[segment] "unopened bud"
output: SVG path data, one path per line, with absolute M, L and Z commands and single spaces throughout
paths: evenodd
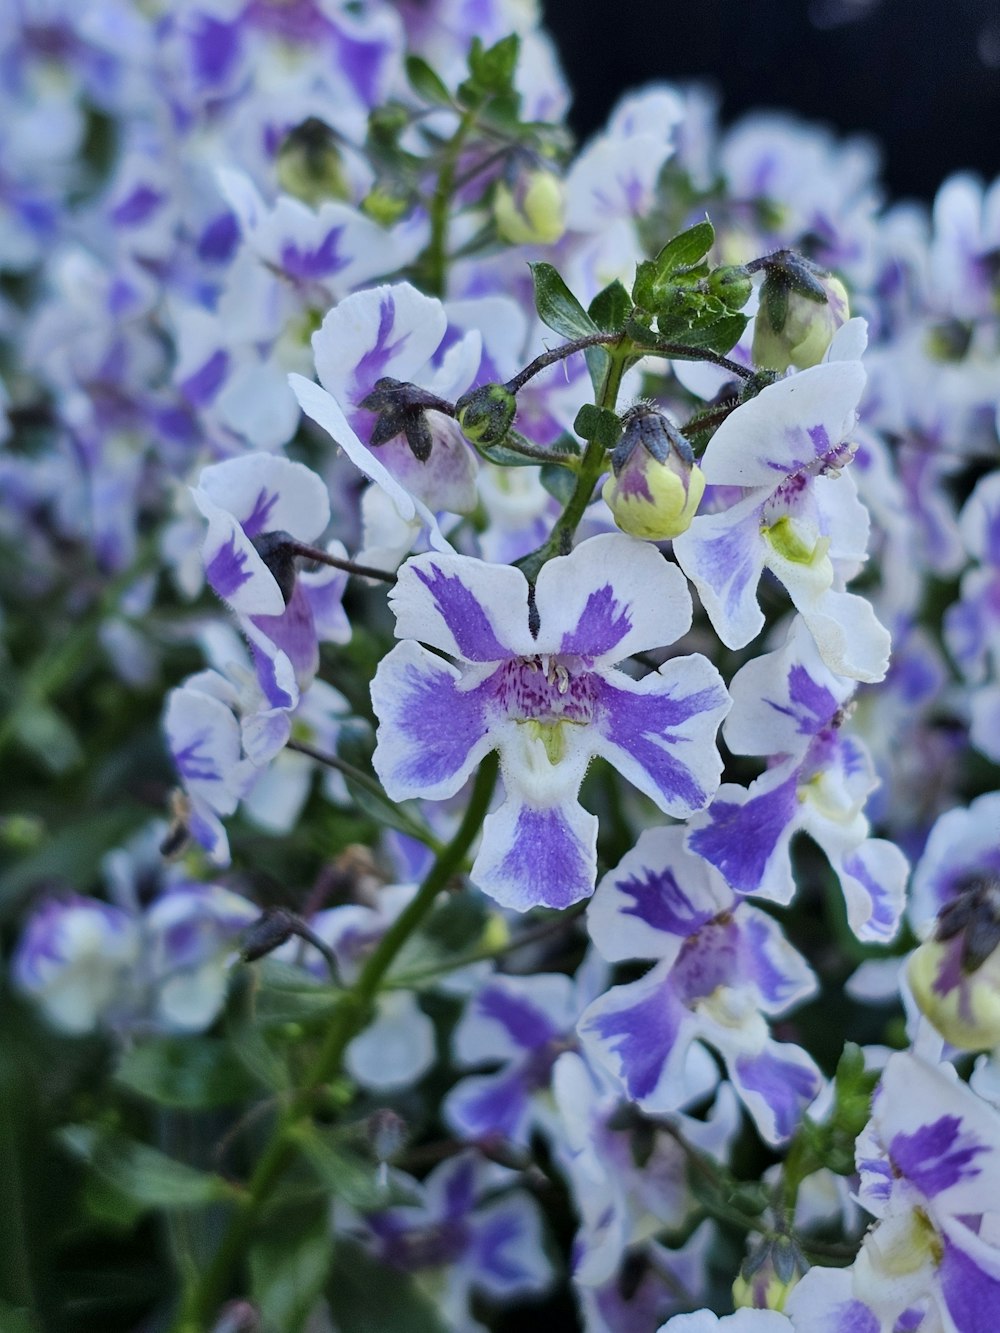
M 276 166 L 278 183 L 284 191 L 314 207 L 328 200 L 350 200 L 351 190 L 344 173 L 342 160 L 332 129 L 318 117 L 310 117 L 290 130 L 278 151 Z
M 503 385 L 494 383 L 485 385 L 460 397 L 455 406 L 455 415 L 464 435 L 473 443 L 487 445 L 501 442 L 507 435 L 515 418 L 517 405 L 516 396 Z
M 498 232 L 502 238 L 512 244 L 553 244 L 561 238 L 565 230 L 565 204 L 563 183 L 552 173 L 543 169 L 535 169 L 523 173 L 513 190 L 504 181 L 497 184 L 493 206 Z
M 848 296 L 844 286 L 837 278 L 827 275 L 815 279 L 826 297 L 825 301 L 787 284 L 781 274 L 768 274 L 762 289 L 760 305 L 755 322 L 752 357 L 756 365 L 784 372 L 790 365 L 803 370 L 819 363 L 829 347 L 834 334 L 849 318 Z
M 375 222 L 384 227 L 390 227 L 401 219 L 409 211 L 411 204 L 410 199 L 381 186 L 375 186 L 364 198 L 361 203 L 361 210 Z
M 624 432 L 612 455 L 612 473 L 601 492 L 619 528 L 630 535 L 651 540 L 662 540 L 675 537 L 687 530 L 698 508 L 705 488 L 704 476 L 696 463 L 689 443 L 674 425 L 661 413 L 647 406 L 640 406 L 627 414 Z
M 721 300 L 727 310 L 737 311 L 743 308 L 749 299 L 752 291 L 752 279 L 748 270 L 743 265 L 729 265 L 714 269 L 708 276 L 707 283 L 709 294 Z
M 970 876 L 939 913 L 934 937 L 918 947 L 909 960 L 907 974 L 913 995 L 922 1012 L 947 1041 L 964 1050 L 987 1050 L 1000 1044 L 1000 878 L 993 874 Z
M 808 1268 L 800 1249 L 790 1237 L 778 1236 L 763 1241 L 748 1255 L 732 1288 L 735 1308 L 750 1308 L 782 1311 L 790 1293 Z

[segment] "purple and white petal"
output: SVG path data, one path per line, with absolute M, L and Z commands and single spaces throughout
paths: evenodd
M 425 418 L 433 438 L 429 457 L 424 461 L 416 458 L 404 437 L 399 435 L 377 448 L 377 457 L 386 469 L 409 493 L 435 513 L 443 511 L 464 515 L 475 509 L 478 499 L 476 483 L 478 464 L 457 423 L 438 411 L 427 411 Z
M 497 1137 L 516 1143 L 526 1143 L 531 1122 L 531 1091 L 519 1066 L 513 1065 L 493 1074 L 471 1076 L 460 1080 L 445 1097 L 442 1112 L 448 1126 L 463 1139 L 472 1143 Z
M 201 472 L 195 498 L 206 496 L 213 504 L 234 516 L 251 540 L 265 532 L 286 531 L 302 542 L 314 542 L 329 524 L 330 510 L 329 494 L 323 481 L 305 465 L 271 454 L 253 454 L 205 467 Z
M 730 1079 L 750 1113 L 762 1138 L 772 1147 L 787 1142 L 797 1131 L 803 1115 L 823 1087 L 822 1075 L 810 1057 L 796 1046 L 767 1039 L 758 1050 L 747 1050 L 738 1040 L 725 1040 L 730 1035 L 719 1025 L 711 1040 L 725 1059 Z
M 708 484 L 774 489 L 787 477 L 813 465 L 849 434 L 856 421 L 857 408 L 867 378 L 859 360 L 838 360 L 811 367 L 767 387 L 728 416 L 710 440 L 700 464 Z
M 493 1299 L 508 1301 L 516 1297 L 543 1293 L 552 1284 L 553 1276 L 543 1239 L 541 1215 L 537 1203 L 525 1193 L 508 1195 L 477 1210 L 471 1220 L 471 1245 L 468 1260 L 472 1282 Z
M 501 807 L 484 820 L 481 846 L 470 873 L 473 883 L 503 906 L 522 912 L 537 906 L 564 908 L 592 893 L 596 876 L 597 818 L 583 810 L 571 796 L 547 806 L 524 800 L 516 790 L 512 790 L 505 776 L 509 794 Z
M 407 282 L 363 290 L 344 299 L 327 314 L 320 329 L 313 335 L 312 342 L 318 377 L 323 387 L 339 401 L 355 431 L 364 437 L 373 415 L 358 406 L 382 376 L 405 382 L 415 381 L 446 334 L 447 318 L 439 300 L 426 296 Z
M 609 665 L 635 653 L 670 644 L 687 632 L 691 624 L 691 598 L 682 573 L 651 544 L 618 533 L 598 535 L 580 544 L 568 555 L 550 560 L 541 568 L 534 593 L 540 626 L 534 650 L 541 653 L 561 653 L 581 656 L 590 665 Z
M 695 585 L 707 614 L 717 633 L 727 647 L 740 648 L 749 643 L 763 629 L 764 617 L 757 600 L 756 592 L 767 554 L 767 545 L 761 535 L 761 516 L 765 495 L 759 490 L 750 493 L 723 511 L 697 514 L 687 532 L 674 539 L 673 550 L 682 570 Z
M 246 760 L 242 759 L 240 727 L 231 709 L 220 700 L 199 690 L 184 686 L 170 692 L 164 719 L 167 740 L 179 774 L 191 795 L 219 814 L 227 815 L 234 812 L 248 779 Z
M 454 795 L 496 743 L 490 734 L 485 688 L 461 689 L 462 672 L 409 639 L 397 645 L 381 662 L 371 685 L 372 704 L 379 722 L 378 741 L 372 763 L 388 795 L 395 801 L 416 797 L 439 800 Z
M 399 571 L 399 577 L 388 599 L 396 616 L 396 637 L 418 640 L 466 662 L 491 663 L 537 651 L 529 629 L 528 583 L 521 572 L 512 566 L 491 564 L 465 556 L 430 553 L 411 558 Z
M 344 1058 L 345 1067 L 352 1078 L 364 1087 L 376 1092 L 413 1087 L 434 1064 L 436 1057 L 434 1022 L 420 1009 L 416 995 L 410 992 L 394 991 L 380 995 L 374 1019 L 348 1046 Z
M 991 1333 L 1000 1307 L 1000 1248 L 985 1242 L 981 1237 L 957 1220 L 943 1223 L 943 1251 L 938 1274 L 944 1303 L 958 1333 Z
M 616 671 L 600 680 L 591 746 L 666 813 L 681 819 L 704 807 L 716 792 L 723 765 L 716 744 L 717 728 L 732 704 L 716 668 L 705 658 L 696 654 L 670 660 L 638 682 Z
M 297 573 L 297 584 L 301 587 L 310 607 L 316 636 L 319 641 L 341 644 L 348 642 L 351 636 L 351 626 L 342 604 L 348 581 L 348 573 L 329 566 L 319 565 L 316 570 L 302 570 Z M 347 559 L 347 551 L 341 542 L 334 540 L 325 545 L 327 553 L 339 559 Z
M 494 976 L 471 997 L 453 1036 L 454 1057 L 461 1065 L 472 1066 L 490 1062 L 514 1059 L 543 1046 L 567 1032 L 577 1016 L 573 980 L 562 974 L 537 974 L 524 976 Z
M 643 830 L 635 847 L 628 852 L 616 869 L 603 877 L 587 910 L 588 932 L 601 955 L 610 961 L 649 959 L 674 961 L 687 938 L 715 916 L 731 907 L 734 895 L 719 875 L 705 860 L 689 852 L 684 845 L 685 829 L 679 825 Z
M 627 985 L 614 987 L 587 1008 L 577 1027 L 586 1055 L 611 1073 L 624 1087 L 628 1097 L 648 1112 L 661 1113 L 677 1109 L 686 1098 L 685 1062 L 690 1041 L 698 1035 L 698 1023 L 675 995 L 671 977 L 671 961 L 655 965 L 643 978 Z
M 734 784 L 723 784 L 708 811 L 694 817 L 689 826 L 688 847 L 714 865 L 736 892 L 758 895 L 780 903 L 790 902 L 796 891 L 789 856 L 790 839 L 800 825 L 801 815 L 798 793 L 798 769 L 786 764 L 768 770 L 745 789 Z
M 824 663 L 836 674 L 867 683 L 882 681 L 888 670 L 891 639 L 889 632 L 879 621 L 871 604 L 867 599 L 856 594 L 829 589 L 816 598 L 799 597 L 799 584 L 795 579 L 789 580 L 787 566 L 780 572 L 771 561 L 770 566 L 781 580 L 808 627 Z
M 861 941 L 888 944 L 896 935 L 905 905 L 909 864 L 903 852 L 888 840 L 868 838 L 854 850 L 839 856 L 831 856 L 831 863 L 838 875 L 844 893 L 849 927 Z M 830 848 L 823 847 L 830 856 Z
M 285 602 L 277 581 L 253 545 L 251 538 L 240 524 L 227 510 L 215 505 L 206 494 L 194 491 L 194 497 L 208 524 L 203 550 L 206 579 L 214 592 L 238 614 L 247 616 L 260 614 L 279 616 L 284 610 Z
M 815 976 L 801 955 L 787 941 L 778 923 L 763 911 L 744 903 L 736 910 L 744 951 L 746 973 L 756 992 L 758 1006 L 763 1013 L 776 1016 L 816 994 L 818 986 Z

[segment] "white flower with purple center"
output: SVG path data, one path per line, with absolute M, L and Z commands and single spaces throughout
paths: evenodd
M 722 771 L 714 734 L 730 703 L 718 671 L 701 655 L 674 658 L 638 681 L 612 667 L 626 657 L 678 639 L 691 625 L 690 597 L 682 574 L 652 546 L 620 535 L 600 535 L 544 565 L 532 593 L 521 571 L 451 554 L 426 554 L 407 561 L 390 596 L 401 642 L 383 660 L 372 684 L 373 705 L 380 724 L 373 764 L 390 798 L 442 800 L 457 793 L 489 752 L 498 750 L 507 800 L 484 821 L 482 842 L 470 875 L 478 886 L 503 905 L 522 911 L 535 906 L 565 907 L 592 892 L 596 871 L 597 819 L 581 808 L 576 797 L 591 757 L 603 756 L 666 813 L 682 819 L 709 803 Z
M 851 1293 L 878 1317 L 871 1333 L 896 1327 L 941 1329 L 953 1333 L 986 1333 L 994 1327 L 1000 1300 L 1000 1114 L 957 1079 L 951 1066 L 936 1066 L 908 1052 L 891 1056 L 873 1100 L 872 1120 L 858 1141 L 859 1202 L 879 1220 L 867 1235 L 853 1267 Z
M 674 826 L 644 831 L 634 849 L 603 879 L 588 910 L 588 927 L 597 949 L 610 961 L 657 959 L 656 965 L 638 981 L 613 988 L 589 1007 L 578 1026 L 586 1050 L 621 1082 L 629 1098 L 651 1114 L 675 1110 L 686 1097 L 685 1065 L 692 1042 L 705 1042 L 723 1057 L 731 1081 L 767 1143 L 785 1143 L 795 1131 L 802 1114 L 822 1089 L 822 1077 L 810 1057 L 796 1046 L 772 1040 L 766 1019 L 783 1013 L 815 993 L 815 979 L 801 956 L 786 942 L 775 920 L 740 899 L 708 864 L 684 850 L 684 828 Z
M 296 374 L 289 380 L 304 412 L 326 430 L 368 479 L 386 489 L 403 520 L 410 523 L 418 512 L 433 532 L 436 526 L 429 512 L 467 513 L 476 505 L 476 459 L 454 418 L 431 406 L 415 413 L 427 444 L 426 458 L 416 456 L 404 412 L 397 432 L 373 447 L 367 443 L 385 423 L 372 399 L 388 382 L 402 386 L 417 384 L 431 397 L 450 402 L 468 388 L 481 364 L 481 337 L 474 329 L 448 348 L 439 365 L 434 362 L 448 329 L 448 317 L 440 301 L 422 294 L 406 282 L 362 291 L 346 298 L 330 311 L 312 340 L 320 386 Z
M 696 586 L 717 634 L 729 648 L 744 647 L 760 632 L 765 621 L 755 593 L 765 567 L 785 586 L 790 598 L 807 623 L 827 667 L 839 674 L 866 681 L 883 679 L 888 665 L 889 638 L 866 599 L 838 589 L 838 562 L 852 575 L 865 560 L 869 519 L 851 478 L 840 473 L 851 460 L 854 446 L 848 441 L 866 376 L 857 359 L 832 360 L 772 384 L 731 413 L 714 434 L 699 464 L 708 484 L 721 489 L 707 497 L 688 531 L 673 541 L 678 562 Z
M 292 708 L 315 675 L 319 659 L 318 641 L 347 642 L 351 629 L 341 606 L 347 575 L 325 565 L 316 572 L 298 572 L 293 564 L 282 563 L 283 544 L 287 539 L 308 544 L 318 539 L 330 521 L 329 491 L 319 477 L 303 465 L 269 454 L 253 454 L 209 466 L 203 470 L 193 497 L 209 523 L 203 553 L 207 582 L 236 614 L 252 648 L 261 688 L 273 708 Z M 335 542 L 327 548 L 332 555 L 345 557 L 344 547 Z
M 735 754 L 768 755 L 772 765 L 747 788 L 724 783 L 709 809 L 692 821 L 687 845 L 719 870 L 738 893 L 759 895 L 780 903 L 790 903 L 795 891 L 789 848 L 794 833 L 806 830 L 825 852 L 844 890 L 849 924 L 860 939 L 886 942 L 894 936 L 902 910 L 908 866 L 905 857 L 892 842 L 870 838 L 863 807 L 876 782 L 872 761 L 861 741 L 843 731 L 856 682 L 834 675 L 821 660 L 814 642 L 802 621 L 796 617 L 783 649 L 749 661 L 732 680 L 733 710 L 723 729 L 727 744 Z

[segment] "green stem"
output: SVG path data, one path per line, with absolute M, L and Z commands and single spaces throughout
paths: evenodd
M 458 164 L 463 146 L 476 121 L 478 108 L 471 108 L 465 111 L 453 136 L 447 146 L 432 197 L 429 204 L 430 236 L 421 264 L 424 289 L 428 294 L 444 298 L 446 291 L 447 249 L 448 232 Z
M 311 1111 L 320 1092 L 338 1073 L 344 1052 L 352 1039 L 363 1028 L 384 978 L 403 945 L 431 909 L 440 891 L 460 868 L 468 850 L 485 817 L 497 776 L 497 758 L 491 753 L 480 766 L 465 814 L 455 835 L 439 855 L 406 908 L 390 926 L 367 961 L 354 986 L 344 996 L 333 1015 L 323 1043 L 303 1083 L 284 1110 L 246 1188 L 245 1197 L 235 1212 L 213 1259 L 199 1281 L 186 1290 L 172 1333 L 204 1333 L 225 1295 L 233 1271 L 242 1258 L 263 1204 L 267 1201 L 295 1153 L 295 1129 Z

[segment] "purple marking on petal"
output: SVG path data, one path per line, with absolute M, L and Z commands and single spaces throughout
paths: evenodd
M 779 713 L 795 718 L 798 724 L 797 730 L 800 735 L 813 735 L 830 722 L 838 707 L 837 701 L 829 690 L 815 681 L 803 665 L 795 663 L 788 675 L 789 698 L 793 707 L 786 706 L 769 699 L 765 701 Z
M 765 1101 L 774 1115 L 776 1132 L 781 1139 L 787 1139 L 796 1131 L 804 1107 L 816 1097 L 819 1087 L 816 1072 L 797 1063 L 783 1060 L 771 1051 L 766 1050 L 755 1056 L 739 1056 L 735 1062 L 735 1072 L 744 1089 L 759 1094 Z
M 720 689 L 715 685 L 688 695 L 675 698 L 658 693 L 640 694 L 618 689 L 605 677 L 601 677 L 599 697 L 604 713 L 601 729 L 608 741 L 623 750 L 644 769 L 666 800 L 682 804 L 690 811 L 701 809 L 709 798 L 689 769 L 670 749 L 675 746 L 682 748 L 691 744 L 690 739 L 671 732 L 697 714 L 719 707 Z
M 970 1256 L 945 1238 L 943 1255 L 939 1271 L 942 1290 L 948 1311 L 959 1333 L 995 1333 L 1000 1305 L 1000 1281 L 980 1268 Z
M 893 1333 L 916 1333 L 925 1319 L 926 1311 L 911 1307 L 898 1316 Z M 877 1319 L 873 1325 L 862 1326 L 860 1333 L 869 1333 L 869 1326 L 873 1333 L 878 1333 L 880 1326 Z
M 572 829 L 559 809 L 540 809 L 524 806 L 519 812 L 511 847 L 498 869 L 498 877 L 519 884 L 521 900 L 555 908 L 567 907 L 593 890 L 593 871 Z
M 969 1134 L 960 1144 L 961 1120 L 959 1116 L 945 1115 L 909 1134 L 900 1133 L 894 1136 L 889 1145 L 889 1155 L 896 1169 L 921 1190 L 930 1199 L 964 1179 L 981 1175 L 981 1168 L 972 1164 L 976 1157 L 989 1151 L 988 1146 L 976 1142 Z
M 291 597 L 282 615 L 259 615 L 250 617 L 251 621 L 269 639 L 288 656 L 301 688 L 306 688 L 314 676 L 319 664 L 318 643 L 311 606 L 301 583 L 296 583 Z
M 492 1279 L 492 1285 L 505 1284 L 510 1288 L 535 1278 L 535 1274 L 517 1254 L 516 1242 L 521 1238 L 525 1230 L 524 1215 L 512 1200 L 506 1200 L 479 1222 L 476 1235 L 477 1269 Z M 512 1245 L 516 1246 L 514 1255 L 504 1255 L 504 1248 Z
M 452 1220 L 467 1215 L 472 1209 L 475 1199 L 475 1162 L 470 1156 L 458 1162 L 450 1171 L 447 1177 L 444 1193 L 444 1201 L 445 1215 Z
M 229 364 L 229 353 L 223 349 L 218 349 L 199 369 L 182 381 L 179 386 L 180 390 L 193 405 L 201 407 L 206 406 L 217 394 L 228 372 Z
M 182 777 L 194 781 L 221 781 L 221 775 L 214 763 L 207 755 L 199 753 L 209 737 L 209 732 L 203 729 L 185 747 L 174 754 L 175 765 Z
M 857 1160 L 857 1167 L 863 1181 L 865 1197 L 876 1201 L 887 1202 L 891 1196 L 894 1176 L 890 1165 L 881 1158 L 866 1158 Z
M 872 904 L 871 914 L 864 927 L 868 935 L 876 934 L 887 939 L 893 934 L 898 924 L 901 906 L 897 898 L 872 876 L 864 860 L 860 855 L 854 854 L 844 859 L 844 871 L 862 885 L 867 892 Z
M 461 1083 L 456 1086 L 454 1098 L 449 1108 L 465 1138 L 476 1140 L 495 1135 L 517 1141 L 529 1107 L 528 1091 L 519 1069 L 514 1069 L 493 1077 L 477 1081 L 466 1096 Z
M 671 983 L 679 1000 L 689 1006 L 723 988 L 738 985 L 742 979 L 742 954 L 740 933 L 732 919 L 709 923 L 686 941 L 670 974 Z
M 832 447 L 827 429 L 821 423 L 807 428 L 807 435 L 814 446 L 817 457 L 821 457 L 829 453 Z
M 672 869 L 652 870 L 645 869 L 642 877 L 633 874 L 627 880 L 615 882 L 616 891 L 634 899 L 633 905 L 620 908 L 622 915 L 633 916 L 645 922 L 654 929 L 683 937 L 692 935 L 713 917 L 714 910 L 698 910 L 677 882 Z
M 881 1323 L 870 1308 L 860 1301 L 852 1299 L 841 1303 L 824 1314 L 822 1328 L 816 1326 L 815 1333 L 880 1333 Z M 903 1327 L 898 1320 L 893 1333 L 906 1333 Z
M 524 997 L 513 994 L 507 989 L 496 986 L 488 986 L 473 1000 L 475 1011 L 483 1017 L 494 1021 L 501 1025 L 515 1043 L 526 1051 L 542 1046 L 559 1034 L 544 1012 Z
M 419 569 L 415 571 L 417 577 L 431 593 L 438 611 L 454 638 L 460 653 L 466 661 L 475 662 L 503 661 L 514 655 L 498 641 L 485 610 L 471 590 L 462 582 L 460 577 L 444 575 L 437 566 L 432 566 L 429 572 Z
M 318 247 L 313 249 L 301 248 L 292 241 L 282 246 L 280 262 L 282 269 L 293 279 L 304 281 L 316 280 L 331 276 L 347 266 L 351 260 L 337 252 L 345 227 L 339 226 L 331 229 Z
M 221 22 L 209 16 L 202 16 L 191 37 L 193 69 L 199 85 L 211 85 L 224 81 L 235 63 L 241 44 L 241 24 L 237 22 L 230 24 Z
M 374 106 L 379 97 L 378 74 L 386 52 L 385 46 L 353 39 L 344 34 L 340 34 L 340 52 L 337 64 L 338 73 L 346 76 L 364 103 L 370 107 Z
M 797 791 L 798 769 L 785 782 L 768 792 L 751 798 L 743 805 L 717 799 L 709 808 L 710 822 L 692 833 L 689 839 L 689 847 L 717 868 L 734 890 L 745 893 L 757 891 L 762 884 L 767 864 L 798 808 Z
M 410 752 L 395 766 L 395 777 L 411 785 L 434 786 L 460 770 L 473 746 L 485 735 L 487 727 L 483 709 L 483 688 L 465 692 L 458 690 L 453 675 L 443 669 L 437 670 L 429 663 L 421 667 L 407 666 L 398 685 L 400 710 L 392 719 L 381 722 L 400 731 L 412 745 Z
M 616 599 L 614 590 L 609 583 L 590 594 L 574 630 L 564 634 L 560 648 L 560 652 L 576 654 L 590 660 L 611 652 L 633 627 L 627 608 Z
M 204 228 L 197 244 L 198 257 L 207 263 L 227 263 L 231 258 L 239 241 L 240 231 L 238 221 L 233 213 L 227 211 L 214 219 Z
M 250 645 L 259 684 L 269 704 L 275 708 L 291 709 L 296 701 L 277 681 L 275 659 L 252 641 Z
M 767 1003 L 780 1004 L 796 987 L 797 983 L 786 976 L 771 960 L 768 950 L 771 938 L 767 925 L 757 917 L 749 917 L 742 921 L 742 929 L 749 951 L 749 959 L 754 980 L 762 996 Z
M 219 597 L 228 601 L 236 591 L 253 576 L 246 568 L 248 553 L 238 549 L 235 532 L 230 537 L 227 543 L 220 547 L 206 568 L 206 579 Z
M 410 337 L 408 333 L 402 334 L 394 343 L 388 342 L 396 318 L 395 300 L 390 292 L 381 298 L 379 327 L 375 343 L 359 360 L 354 378 L 357 389 L 355 403 L 366 396 L 376 381 L 381 377 L 392 358 Z
M 686 1013 L 675 997 L 671 985 L 660 987 L 632 1006 L 596 1015 L 587 1021 L 587 1028 L 594 1033 L 618 1055 L 621 1062 L 620 1075 L 631 1100 L 640 1100 L 654 1091 L 679 1035 Z M 620 993 L 630 988 L 614 988 Z
M 127 227 L 140 225 L 145 222 L 162 202 L 164 195 L 150 186 L 143 184 L 138 186 L 111 211 L 111 220 L 115 226 Z
M 241 524 L 247 536 L 252 539 L 266 531 L 271 513 L 279 497 L 277 492 L 269 493 L 266 488 L 262 487 L 255 500 L 253 509 L 250 514 Z

